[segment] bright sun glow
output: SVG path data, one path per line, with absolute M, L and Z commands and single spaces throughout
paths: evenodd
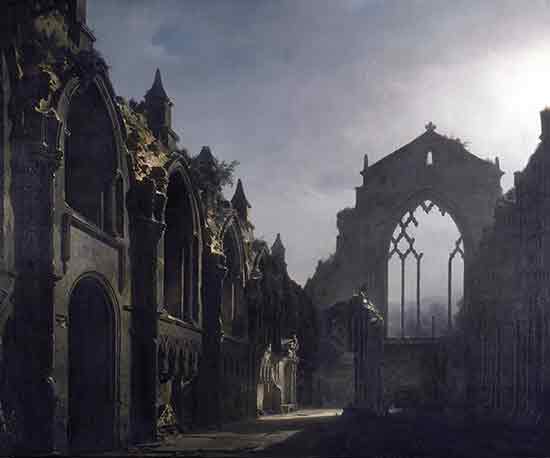
M 533 114 L 550 104 L 550 46 L 547 42 L 542 45 L 503 56 L 500 55 L 489 60 L 491 70 L 487 74 L 487 82 L 488 90 L 492 92 L 500 105 L 499 109 L 514 115 L 518 120 L 531 119 Z

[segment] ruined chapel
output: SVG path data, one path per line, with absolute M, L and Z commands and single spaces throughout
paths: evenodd
M 231 179 L 232 167 L 216 158 L 207 145 L 196 155 L 182 147 L 171 123 L 172 102 L 157 70 L 151 87 L 140 102 L 118 97 L 109 78 L 108 65 L 94 47 L 94 35 L 86 24 L 86 0 L 8 1 L 0 16 L 0 245 L 0 431 L 3 447 L 11 445 L 23 453 L 72 452 L 108 449 L 155 440 L 164 431 L 209 427 L 265 413 L 292 411 L 297 405 L 310 403 L 316 325 L 315 312 L 303 289 L 288 276 L 282 239 L 279 235 L 272 246 L 256 238 L 242 181 L 238 181 L 231 201 L 224 198 L 221 187 Z
M 151 69 L 152 84 L 140 101 L 118 96 L 110 80 L 108 64 L 94 46 L 95 36 L 86 23 L 86 0 L 6 0 L 0 18 L 0 384 L 0 454 L 73 454 L 111 450 L 158 440 L 166 434 L 210 429 L 263 415 L 293 412 L 300 406 L 333 406 L 360 419 L 373 418 L 398 410 L 467 413 L 463 418 L 519 419 L 530 425 L 548 425 L 550 408 L 550 107 L 540 111 L 541 139 L 523 170 L 514 174 L 514 187 L 503 193 L 499 158 L 483 159 L 472 153 L 462 140 L 445 135 L 430 121 L 416 138 L 373 164 L 365 154 L 354 206 L 338 212 L 336 251 L 320 263 L 303 289 L 287 271 L 284 233 L 269 244 L 256 236 L 250 203 L 261 204 L 245 193 L 246 178 L 236 180 L 233 197 L 226 199 L 223 186 L 233 183 L 235 164 L 218 159 L 209 146 L 190 153 L 173 127 L 171 90 L 163 84 L 160 70 Z M 444 297 L 432 304 L 423 296 L 428 259 L 415 235 L 421 215 L 448 216 L 457 228 L 437 277 Z
M 426 132 L 372 165 L 365 155 L 361 186 L 356 188 L 356 205 L 341 211 L 337 217 L 338 234 L 335 253 L 320 263 L 305 288 L 320 311 L 320 349 L 331 356 L 320 362 L 315 377 L 319 400 L 327 405 L 332 403 L 384 413 L 391 407 L 457 408 L 484 417 L 521 419 L 532 424 L 547 420 L 550 410 L 550 330 L 548 313 L 550 242 L 548 177 L 550 150 L 550 108 L 540 111 L 540 142 L 523 170 L 514 174 L 514 186 L 503 195 L 500 184 L 502 173 L 498 160 L 481 159 L 468 151 L 462 141 L 438 133 L 433 123 L 426 124 Z M 451 245 L 447 260 L 448 276 L 443 331 L 439 335 L 433 334 L 423 335 L 421 288 L 424 257 L 409 229 L 418 225 L 417 216 L 434 210 L 451 216 L 459 231 L 459 238 Z M 401 268 L 399 285 L 400 295 L 398 333 L 392 336 L 389 331 L 389 261 L 395 256 Z M 456 258 L 463 258 L 463 296 L 457 308 L 452 305 L 452 273 Z M 412 260 L 414 280 L 414 305 L 406 310 L 406 260 Z M 413 327 L 406 328 L 405 314 L 413 317 Z

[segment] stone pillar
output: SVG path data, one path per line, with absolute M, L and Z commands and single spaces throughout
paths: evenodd
M 14 144 L 15 149 L 12 161 L 15 238 L 15 262 L 17 274 L 14 293 L 14 303 L 16 363 L 17 403 L 18 426 L 21 442 L 17 449 L 25 454 L 54 452 L 54 418 L 57 399 L 53 373 L 54 351 L 54 291 L 55 278 L 53 265 L 54 197 L 53 189 L 54 175 L 61 162 L 61 152 L 57 150 L 55 141 L 59 123 L 56 116 L 29 110 L 28 116 L 17 127 Z
M 297 403 L 296 394 L 296 390 L 297 370 L 296 372 L 297 367 L 297 363 L 295 360 L 292 367 L 292 392 L 291 390 L 292 403 L 295 404 Z
M 222 327 L 221 316 L 223 289 L 223 283 L 227 270 L 224 264 L 224 256 L 220 254 L 209 252 L 205 258 L 205 269 L 203 294 L 204 314 L 204 322 L 203 354 L 199 375 L 199 422 L 204 426 L 221 426 L 222 419 L 221 404 L 222 373 L 221 358 Z
M 248 399 L 248 416 L 253 417 L 257 416 L 257 392 L 259 380 L 259 373 L 262 359 L 265 349 L 262 339 L 263 335 L 260 331 L 259 326 L 259 322 L 260 318 L 259 313 L 260 308 L 263 307 L 260 286 L 261 275 L 253 273 L 248 281 L 246 285 L 245 294 L 248 319 L 249 356 Z
M 247 417 L 255 417 L 257 410 L 257 378 L 256 373 L 258 372 L 257 367 L 257 344 L 252 340 L 249 344 L 247 376 L 247 390 L 246 394 L 247 400 L 246 399 L 247 407 Z
M 133 288 L 132 289 L 132 390 L 131 416 L 132 420 L 132 440 L 139 443 L 156 440 L 157 436 L 158 355 L 158 283 L 163 280 L 158 278 L 158 265 L 159 245 L 165 226 L 162 220 L 165 201 L 165 194 L 157 191 L 154 181 L 145 181 L 138 183 L 134 183 L 128 194 L 128 207 L 130 218 L 130 226 Z

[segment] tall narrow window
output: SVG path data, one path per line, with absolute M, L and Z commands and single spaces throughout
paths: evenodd
M 166 226 L 164 238 L 164 288 L 165 308 L 173 316 L 188 320 L 193 318 L 192 314 L 195 298 L 193 285 L 196 280 L 193 273 L 197 264 L 196 254 L 193 243 L 193 216 L 191 202 L 188 191 L 183 178 L 178 172 L 169 177 L 165 218 Z
M 432 151 L 428 151 L 426 155 L 426 166 L 432 166 L 433 164 L 433 155 Z
M 236 265 L 234 241 L 229 231 L 225 235 L 223 243 L 226 266 L 227 272 L 223 282 L 223 301 L 222 318 L 227 332 L 232 332 L 231 328 L 233 319 L 234 301 L 234 281 Z
M 92 85 L 82 93 L 77 93 L 72 99 L 68 115 L 67 126 L 70 135 L 67 136 L 65 148 L 65 191 L 67 204 L 82 216 L 102 229 L 110 233 L 114 231 L 113 210 L 114 190 L 112 185 L 117 167 L 117 161 L 113 127 L 103 100 L 96 87 Z
M 453 325 L 454 316 L 461 307 L 463 294 L 464 246 L 460 232 L 453 220 L 448 214 L 444 214 L 434 202 L 424 201 L 415 209 L 406 212 L 398 222 L 390 242 L 388 257 L 388 337 L 430 337 L 432 333 L 432 322 L 436 337 L 446 333 Z
M 244 333 L 245 320 L 241 308 L 242 288 L 240 271 L 241 267 L 236 237 L 229 228 L 224 238 L 224 252 L 226 259 L 227 274 L 224 280 L 223 293 L 223 301 L 222 318 L 225 330 L 232 335 L 242 336 Z

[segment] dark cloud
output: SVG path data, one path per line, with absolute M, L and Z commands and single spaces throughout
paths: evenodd
M 501 165 L 510 172 L 523 166 L 538 137 L 537 110 L 550 103 L 550 7 L 547 1 L 520 2 L 509 0 L 489 1 L 305 0 L 301 1 L 219 0 L 89 1 L 89 21 L 98 38 L 97 46 L 110 62 L 115 88 L 122 95 L 139 99 L 150 86 L 155 68 L 160 66 L 167 91 L 175 103 L 174 121 L 183 143 L 193 151 L 208 143 L 220 158 L 240 160 L 239 173 L 251 201 L 258 233 L 270 240 L 280 231 L 286 244 L 290 271 L 302 282 L 312 273 L 318 257 L 326 257 L 334 248 L 336 211 L 355 202 L 353 188 L 361 182 L 358 174 L 365 151 L 373 162 L 421 133 L 426 122 L 433 119 L 441 131 L 470 141 L 470 150 L 483 156 L 501 155 Z M 504 184 L 512 184 L 509 173 Z

